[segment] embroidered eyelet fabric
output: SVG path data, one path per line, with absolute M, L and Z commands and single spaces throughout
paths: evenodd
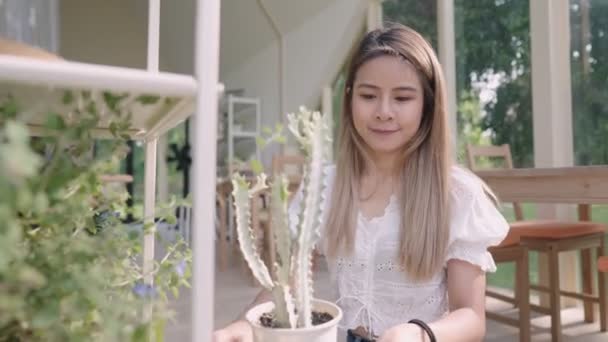
M 394 194 L 380 217 L 367 218 L 358 212 L 355 246 L 353 255 L 339 257 L 332 260 L 327 259 L 332 287 L 335 291 L 333 300 L 343 309 L 343 318 L 339 325 L 342 330 L 364 326 L 377 335 L 381 335 L 387 329 L 415 318 L 428 322 L 433 322 L 447 313 L 449 304 L 447 292 L 446 266 L 431 279 L 424 282 L 415 282 L 409 279 L 405 271 L 397 262 L 399 243 L 399 204 L 397 198 Z M 450 206 L 450 235 L 446 260 L 459 259 L 478 266 L 485 272 L 494 272 L 496 268 L 493 260 L 486 248 L 499 244 L 507 234 L 509 226 L 501 214 L 484 192 L 480 181 L 469 172 L 458 167 L 453 167 L 451 173 Z M 327 218 L 335 171 L 334 165 L 325 168 L 324 179 L 326 186 L 322 203 L 323 223 Z M 299 219 L 297 215 L 302 197 L 301 192 L 297 192 L 290 206 L 289 213 L 293 232 Z M 325 248 L 322 229 L 321 250 Z

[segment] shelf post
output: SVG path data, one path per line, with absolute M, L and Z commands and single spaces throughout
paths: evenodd
M 195 63 L 196 77 L 198 81 L 197 102 L 197 109 L 193 121 L 193 210 L 193 290 L 192 313 L 192 341 L 212 341 L 214 300 L 215 254 L 215 225 L 214 220 L 216 184 L 216 162 L 218 99 L 219 34 L 220 30 L 220 0 L 197 0 L 195 47 Z
M 157 136 L 146 138 L 145 145 L 144 198 L 144 222 L 143 261 L 144 283 L 152 286 L 154 277 L 151 273 L 153 269 L 155 252 L 155 230 L 156 232 L 155 219 L 156 185 L 157 151 Z M 147 58 L 147 72 L 158 73 L 160 4 L 160 0 L 149 0 L 148 27 Z M 152 305 L 146 304 L 144 311 L 144 319 L 149 321 L 152 311 Z

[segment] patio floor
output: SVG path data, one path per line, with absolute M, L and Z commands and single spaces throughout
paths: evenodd
M 215 318 L 215 327 L 221 327 L 233 320 L 255 296 L 260 289 L 249 285 L 249 281 L 244 275 L 238 262 L 233 262 L 229 269 L 216 275 Z M 591 342 L 608 341 L 608 333 L 599 333 L 599 323 L 589 324 L 583 323 L 583 313 L 582 308 L 569 308 L 562 311 L 562 330 L 564 341 L 580 341 Z M 175 321 L 168 324 L 166 332 L 166 341 L 173 342 L 190 341 L 190 291 L 184 290 L 179 298 L 171 303 L 172 307 L 176 314 Z M 485 341 L 496 342 L 518 341 L 518 329 L 487 320 L 487 333 Z M 550 316 L 537 315 L 532 320 L 532 341 L 550 341 Z M 325 262 L 320 262 L 321 268 L 316 274 L 316 293 L 319 298 L 327 298 L 329 291 L 328 273 L 324 267 Z M 511 312 L 516 318 L 516 312 L 500 301 L 488 298 L 486 302 L 488 309 L 494 311 Z

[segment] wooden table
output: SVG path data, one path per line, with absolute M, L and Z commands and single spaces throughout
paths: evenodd
M 523 202 L 565 204 L 579 204 L 578 212 L 580 220 L 591 220 L 590 204 L 608 204 L 608 164 L 599 166 L 560 167 L 550 168 L 530 168 L 475 171 L 477 175 L 485 181 L 496 194 L 501 202 Z M 546 283 L 548 279 L 548 274 L 542 271 L 547 269 L 548 264 L 546 258 L 539 258 L 539 274 L 541 283 Z M 576 265 L 575 258 L 566 263 Z
M 481 178 L 494 190 L 502 202 L 523 202 L 577 204 L 608 204 L 608 165 L 596 166 L 563 167 L 549 168 L 530 168 L 499 170 L 487 170 L 474 172 Z

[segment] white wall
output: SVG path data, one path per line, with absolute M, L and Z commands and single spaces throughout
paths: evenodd
M 322 87 L 331 83 L 348 55 L 352 46 L 364 29 L 367 4 L 367 0 L 336 0 L 328 2 L 321 10 L 318 6 L 311 15 L 294 27 L 283 27 L 286 51 L 285 62 L 285 112 L 294 112 L 301 105 L 317 109 L 320 105 Z M 228 89 L 243 88 L 247 96 L 262 98 L 262 124 L 271 126 L 280 121 L 282 115 L 279 102 L 279 45 L 268 22 L 259 21 L 264 16 L 261 10 L 252 8 L 247 12 L 251 20 L 240 17 L 237 24 L 232 24 L 233 19 L 230 7 L 224 7 L 222 17 L 222 43 L 230 40 L 231 52 L 237 57 L 220 56 L 223 66 L 220 71 L 220 78 Z M 262 46 L 255 52 L 248 40 L 252 35 Z M 271 154 L 277 150 L 272 149 L 263 154 L 264 164 L 269 165 Z M 281 19 L 281 10 L 274 6 L 275 12 L 270 14 Z M 243 41 L 243 54 L 238 51 L 239 41 Z M 224 46 L 222 52 L 229 50 Z
M 194 40 L 196 4 L 194 0 L 161 0 L 161 7 L 160 30 L 160 55 L 165 71 L 187 74 L 194 74 Z
M 367 1 L 340 0 L 334 2 L 321 13 L 308 19 L 302 26 L 288 34 L 287 43 L 287 58 L 286 75 L 287 79 L 286 106 L 287 111 L 294 111 L 302 104 L 312 107 L 319 107 L 321 98 L 322 89 L 323 85 L 331 85 L 341 66 L 345 61 L 355 41 L 359 39 L 364 30 L 367 5 Z
M 145 15 L 138 15 L 137 1 L 117 0 L 60 0 L 60 54 L 67 59 L 78 61 L 130 67 L 145 68 L 146 60 L 147 21 Z

